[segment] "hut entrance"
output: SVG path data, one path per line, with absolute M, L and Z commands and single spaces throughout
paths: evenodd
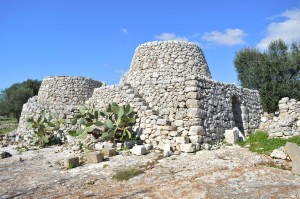
M 242 117 L 241 104 L 237 96 L 233 96 L 232 99 L 232 104 L 233 120 L 234 121 L 236 128 L 237 126 L 239 130 L 244 134 L 244 130 L 243 121 Z

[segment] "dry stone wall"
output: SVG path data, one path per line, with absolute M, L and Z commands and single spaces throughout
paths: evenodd
M 179 150 L 187 152 L 192 152 L 203 148 L 207 149 L 216 147 L 224 138 L 224 133 L 226 129 L 231 129 L 236 126 L 239 127 L 242 132 L 246 134 L 258 128 L 259 124 L 259 119 L 262 113 L 259 99 L 258 92 L 228 84 L 221 83 L 195 76 L 189 76 L 185 78 L 179 78 L 168 81 L 150 81 L 145 83 L 142 94 L 139 92 L 128 83 L 123 85 L 103 87 L 95 90 L 90 102 L 100 109 L 104 109 L 112 101 L 123 104 L 128 103 L 135 107 L 139 118 L 135 128 L 141 139 L 157 148 L 162 149 L 165 144 L 171 145 L 174 150 Z
M 189 75 L 196 75 L 200 76 L 204 78 L 212 78 L 202 50 L 195 44 L 186 42 L 172 41 L 164 41 L 160 42 L 151 42 L 140 45 L 135 51 L 135 53 L 131 63 L 130 69 L 122 78 L 121 83 L 130 83 L 134 87 L 143 87 L 147 81 L 154 81 L 176 79 L 181 77 L 185 77 Z
M 287 97 L 283 97 L 279 102 L 279 111 L 274 114 L 272 114 L 264 113 L 263 117 L 261 119 L 260 129 L 264 131 L 268 132 L 270 137 L 285 137 L 296 136 L 300 135 L 300 101 L 296 101 L 295 99 L 290 99 Z
M 80 77 L 60 76 L 54 77 L 47 77 L 43 79 L 38 95 L 38 101 L 42 103 L 59 104 L 74 104 L 72 105 L 84 104 L 87 99 L 90 98 L 93 92 L 94 88 L 100 87 L 101 83 L 97 81 L 93 80 L 89 78 Z

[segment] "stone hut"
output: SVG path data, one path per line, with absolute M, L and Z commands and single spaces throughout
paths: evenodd
M 17 132 L 18 131 L 21 134 L 25 134 L 28 130 L 26 120 L 28 117 L 32 117 L 37 118 L 43 110 L 47 113 L 57 113 L 61 117 L 65 119 L 68 124 L 67 127 L 70 127 L 71 120 L 78 111 L 79 107 L 84 104 L 86 100 L 87 100 L 92 96 L 94 89 L 101 86 L 101 82 L 96 81 L 89 78 L 79 77 L 59 76 L 49 77 L 44 78 L 40 87 L 38 95 L 33 97 L 29 99 L 27 103 L 23 105 L 22 111 Z
M 86 88 L 81 83 L 74 86 L 66 82 L 65 88 L 72 87 L 72 91 L 78 88 L 79 96 L 74 92 L 69 92 L 72 97 L 65 91 L 63 86 L 59 86 L 59 93 L 63 92 L 66 96 L 59 96 L 51 93 L 51 82 L 46 88 L 44 81 L 38 96 L 31 99 L 23 108 L 22 119 L 32 111 L 44 101 L 48 104 L 68 108 L 65 106 L 76 98 L 76 105 L 85 100 L 102 110 L 113 101 L 122 104 L 129 103 L 134 107 L 138 117 L 134 130 L 144 142 L 153 144 L 154 148 L 162 148 L 166 144 L 170 144 L 174 150 L 192 152 L 202 149 L 215 148 L 224 138 L 224 131 L 237 126 L 242 133 L 246 134 L 258 128 L 262 111 L 258 91 L 247 89 L 230 84 L 213 81 L 202 50 L 194 43 L 174 41 L 156 41 L 140 45 L 136 50 L 129 71 L 123 75 L 119 84 L 110 86 L 103 86 L 91 80 L 86 80 Z M 80 93 L 86 91 L 85 95 Z M 58 99 L 59 103 L 55 104 Z
M 186 42 L 170 41 L 162 41 L 160 42 L 152 42 L 140 45 L 136 50 L 129 71 L 123 76 L 119 85 L 108 86 L 95 89 L 93 94 L 89 101 L 99 108 L 103 108 L 113 101 L 119 103 L 131 103 L 136 109 L 139 120 L 135 127 L 136 131 L 140 133 L 140 138 L 146 142 L 154 145 L 155 147 L 162 148 L 164 144 L 170 144 L 175 150 L 190 151 L 213 147 L 223 140 L 225 130 L 230 129 L 237 126 L 244 135 L 258 128 L 260 119 L 262 112 L 258 92 L 228 84 L 217 82 L 211 79 L 211 75 L 206 61 L 202 51 L 196 44 Z

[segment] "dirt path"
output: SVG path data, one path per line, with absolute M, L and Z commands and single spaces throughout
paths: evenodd
M 0 198 L 122 198 L 300 198 L 300 176 L 294 176 L 288 171 L 265 166 L 266 158 L 254 154 L 243 148 L 234 146 L 214 151 L 201 151 L 194 154 L 183 154 L 162 159 L 155 163 L 159 154 L 153 153 L 143 156 L 126 156 L 118 155 L 98 164 L 86 164 L 70 170 L 65 170 L 59 165 L 59 161 L 68 156 L 74 156 L 66 151 L 61 151 L 59 147 L 49 148 L 37 151 L 30 151 L 19 154 L 11 148 L 1 148 L 0 151 L 8 151 L 12 153 L 13 157 L 0 160 Z M 112 175 L 118 170 L 129 167 L 144 167 L 148 164 L 148 169 L 142 174 L 125 182 L 119 182 L 112 179 Z

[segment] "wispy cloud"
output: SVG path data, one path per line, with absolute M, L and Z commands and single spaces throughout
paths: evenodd
M 188 38 L 186 37 L 182 37 L 175 35 L 177 34 L 171 33 L 166 32 L 159 35 L 156 35 L 155 38 L 159 40 L 173 40 L 184 41 L 188 41 Z
M 278 39 L 282 39 L 283 40 L 287 43 L 289 44 L 293 42 L 294 41 L 300 41 L 300 9 L 295 9 L 291 10 L 287 10 L 281 14 L 269 18 L 267 19 L 274 20 L 280 17 L 284 17 L 282 18 L 286 19 L 280 22 L 273 22 L 268 25 L 267 32 L 266 36 L 257 44 L 257 48 L 262 49 L 266 49 L 271 41 Z
M 211 43 L 220 45 L 231 46 L 237 45 L 245 43 L 244 38 L 247 34 L 241 29 L 226 29 L 224 32 L 214 31 L 204 33 L 204 34 L 202 37 L 203 40 Z
M 124 34 L 128 33 L 128 30 L 125 28 L 121 28 L 121 32 L 125 33 Z

